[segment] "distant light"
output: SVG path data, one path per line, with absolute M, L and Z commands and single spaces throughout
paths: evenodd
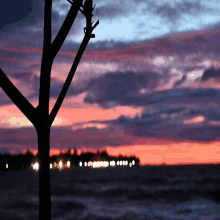
M 84 166 L 87 166 L 87 162 L 84 162 Z
M 117 161 L 117 165 L 119 165 L 119 161 Z
M 109 162 L 108 161 L 104 161 L 104 165 L 102 166 L 107 167 L 109 166 Z
M 114 166 L 115 165 L 115 161 L 110 161 L 110 166 Z
M 128 165 L 128 161 L 126 159 L 125 163 L 126 161 L 126 167 Z
M 122 165 L 122 161 L 120 161 L 120 165 Z
M 132 165 L 131 161 L 129 164 L 130 168 Z
M 132 162 L 132 165 L 136 164 L 135 163 L 134 159 Z
M 8 169 L 8 164 L 6 164 L 6 168 Z
M 37 162 L 36 161 L 34 165 L 33 166 L 34 171 L 35 170 L 39 170 L 39 163 Z
M 59 167 L 61 168 L 63 164 L 61 160 L 59 163 Z
M 67 161 L 67 166 L 69 169 L 70 165 L 70 161 Z
M 82 166 L 82 162 L 80 160 L 79 164 L 80 168 Z
M 50 169 L 52 169 L 52 164 L 50 162 Z

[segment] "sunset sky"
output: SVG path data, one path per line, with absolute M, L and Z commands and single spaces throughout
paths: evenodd
M 180 1 L 163 0 L 159 1 L 151 0 L 94 0 L 95 7 L 93 19 L 94 23 L 99 19 L 99 24 L 93 32 L 96 37 L 91 39 L 83 55 L 65 99 L 51 128 L 51 154 L 57 154 L 61 150 L 78 148 L 78 152 L 87 151 L 107 150 L 110 155 L 134 155 L 140 158 L 140 164 L 162 164 L 215 163 L 220 162 L 220 29 L 220 2 L 216 0 Z M 0 1 L 0 67 L 12 82 L 34 107 L 38 106 L 39 92 L 39 82 L 43 43 L 44 0 L 25 0 L 21 1 Z M 37 153 L 37 134 L 34 127 L 1 88 L 0 93 L 0 152 L 19 153 L 28 150 Z M 51 76 L 51 88 L 50 111 L 51 111 L 66 79 L 84 35 L 83 29 L 86 23 L 85 17 L 79 11 L 77 17 L 62 47 L 54 61 Z M 58 32 L 71 6 L 67 0 L 53 0 L 52 17 L 52 42 Z

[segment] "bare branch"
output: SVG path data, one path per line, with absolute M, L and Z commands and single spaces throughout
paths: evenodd
M 29 120 L 33 125 L 35 125 L 37 120 L 36 114 L 37 112 L 35 108 L 32 105 L 20 92 L 13 84 L 8 78 L 2 70 L 0 67 L 0 85 L 3 90 L 12 101 L 23 113 Z
M 69 0 L 67 0 L 68 2 L 72 4 L 72 3 L 74 3 Z
M 45 4 L 44 11 L 45 15 L 44 16 L 44 35 L 43 50 L 41 66 L 40 82 L 39 97 L 39 108 L 43 110 L 43 114 L 45 114 L 49 115 L 49 106 L 50 90 L 50 86 L 51 70 L 52 66 L 51 43 L 51 18 L 52 4 L 52 0 L 45 0 Z
M 99 24 L 99 19 L 93 27 L 92 26 L 91 17 L 92 19 L 92 12 L 94 8 L 92 8 L 92 1 L 90 0 L 88 2 L 84 4 L 83 9 L 84 9 L 82 13 L 85 15 L 87 23 L 86 27 L 87 28 L 84 28 L 85 35 L 82 43 L 81 44 L 73 63 L 68 76 L 66 80 L 58 98 L 49 116 L 49 122 L 51 126 L 61 106 L 67 92 L 71 83 L 73 77 L 77 68 L 81 58 L 85 50 L 90 39 L 90 38 L 94 38 L 95 36 L 96 35 L 92 34 L 92 30 Z M 80 6 L 81 5 L 77 6 L 80 7 Z M 87 7 L 84 6 L 86 5 Z M 86 29 L 86 33 L 85 30 L 85 29 Z
M 50 48 L 51 44 L 51 18 L 52 4 L 52 0 L 45 0 L 44 15 L 44 39 L 43 50 L 45 50 L 46 48 L 46 50 Z
M 85 35 L 80 47 L 74 60 L 73 64 L 71 68 L 68 76 L 66 80 L 58 98 L 50 114 L 49 119 L 51 126 L 61 106 L 67 92 L 71 83 L 71 82 L 76 70 L 82 56 L 85 50 L 90 39 L 91 38 L 87 35 Z
M 95 4 L 93 8 L 92 5 L 93 1 L 91 0 L 85 0 L 85 2 L 83 6 L 82 5 L 83 9 L 82 11 L 80 8 L 81 13 L 86 17 L 86 28 L 84 28 L 84 33 L 88 32 L 86 33 L 91 36 L 89 37 L 91 38 L 95 38 L 95 34 L 92 34 L 92 32 L 97 25 L 99 24 L 99 19 L 96 23 L 92 28 L 92 17 L 93 17 L 92 13 L 95 7 Z
M 90 38 L 94 37 L 96 37 L 91 34 L 91 31 L 87 31 L 89 32 L 86 32 L 84 38 L 82 42 L 75 58 L 73 64 L 71 68 L 68 76 L 66 80 L 59 96 L 50 114 L 49 119 L 51 126 L 61 106 L 67 92 L 71 83 L 73 77 L 77 68 L 81 58 L 85 50 L 90 39 Z M 93 28 L 93 29 L 98 25 L 99 21 L 97 21 Z M 87 21 L 87 27 L 86 27 L 87 29 L 89 24 L 90 26 L 89 30 L 91 30 L 91 23 L 90 25 Z
M 92 28 L 92 32 L 99 23 L 99 19 Z
M 68 0 L 72 5 L 65 19 L 63 24 L 60 29 L 57 35 L 52 43 L 52 53 L 53 59 L 55 58 L 65 40 L 76 17 L 80 7 L 82 4 L 82 0 L 75 0 L 72 2 Z

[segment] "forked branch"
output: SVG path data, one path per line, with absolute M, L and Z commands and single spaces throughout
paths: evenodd
M 72 5 L 61 27 L 59 31 L 52 44 L 52 52 L 53 60 L 59 51 L 65 40 L 76 17 L 80 7 L 82 4 L 82 0 L 75 0 L 72 2 L 68 0 Z
M 99 21 L 97 21 L 95 25 L 92 27 L 91 19 L 92 17 L 92 12 L 94 8 L 92 8 L 92 4 L 89 4 L 88 5 L 88 1 L 91 1 L 90 3 L 93 1 L 91 0 L 86 0 L 84 5 L 83 8 L 84 10 L 82 11 L 83 13 L 86 17 L 87 22 L 86 28 L 84 28 L 85 35 L 84 36 L 83 42 L 82 42 L 75 58 L 72 66 L 69 73 L 67 78 L 62 89 L 56 102 L 50 114 L 49 119 L 51 126 L 61 106 L 67 92 L 71 83 L 73 77 L 75 73 L 81 58 L 85 50 L 90 39 L 90 38 L 94 38 L 95 36 L 92 32 L 94 29 L 99 23 Z M 87 1 L 87 6 L 86 3 Z M 85 31 L 86 29 L 86 33 Z

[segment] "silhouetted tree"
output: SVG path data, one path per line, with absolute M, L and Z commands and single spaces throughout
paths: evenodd
M 66 153 L 66 155 L 70 155 L 71 157 L 71 149 L 69 148 Z
M 92 0 L 85 0 L 84 5 L 82 4 L 83 0 L 74 0 L 72 1 L 68 0 L 72 5 L 57 35 L 51 44 L 51 20 L 52 0 L 45 0 L 44 13 L 44 33 L 43 50 L 40 75 L 39 104 L 35 109 L 30 102 L 26 99 L 7 77 L 4 72 L 0 68 L 0 86 L 8 96 L 23 113 L 35 127 L 37 133 L 38 141 L 39 177 L 39 219 L 42 220 L 46 219 L 51 220 L 51 204 L 50 181 L 50 128 L 61 106 L 81 58 L 86 48 L 90 38 L 95 38 L 95 35 L 91 33 L 99 23 L 98 20 L 94 26 L 92 26 L 92 20 L 93 4 Z M 76 56 L 67 78 L 56 102 L 50 114 L 49 111 L 50 86 L 51 76 L 51 71 L 53 62 L 63 43 L 66 38 L 79 10 L 80 10 L 86 19 L 86 28 L 84 28 L 84 37 Z
M 63 154 L 62 150 L 60 150 L 59 156 L 62 156 Z
M 109 156 L 106 150 L 104 150 L 101 152 L 101 156 L 109 157 Z
M 74 149 L 74 155 L 78 155 L 77 149 Z

